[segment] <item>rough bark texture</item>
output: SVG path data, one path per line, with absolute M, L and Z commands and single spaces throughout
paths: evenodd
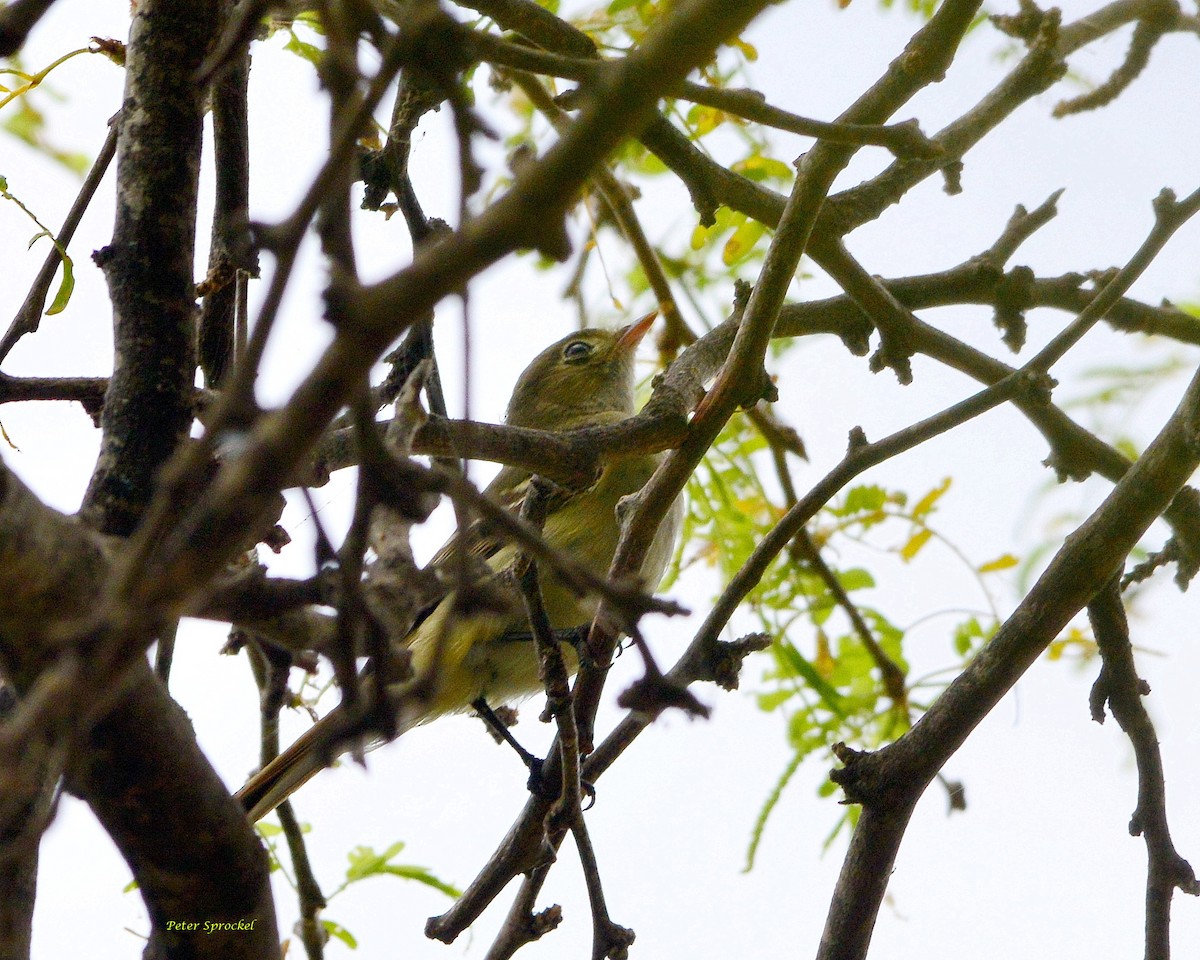
M 104 532 L 129 535 L 150 498 L 156 473 L 191 428 L 195 346 L 194 244 L 205 88 L 193 81 L 219 21 L 220 4 L 214 0 L 186 4 L 147 0 L 136 7 L 129 38 L 126 83 L 118 146 L 117 209 L 112 242 L 96 255 L 107 277 L 114 314 L 114 368 L 101 421 L 104 433 L 101 455 L 85 500 L 84 514 Z

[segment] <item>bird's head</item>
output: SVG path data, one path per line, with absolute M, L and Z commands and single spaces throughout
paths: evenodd
M 638 345 L 652 325 L 657 313 L 652 313 L 630 325 L 616 330 L 587 329 L 571 334 L 542 351 L 523 371 L 513 392 L 506 415 L 506 424 L 544 430 L 561 430 L 591 424 L 615 414 L 629 417 L 634 411 L 634 355 Z

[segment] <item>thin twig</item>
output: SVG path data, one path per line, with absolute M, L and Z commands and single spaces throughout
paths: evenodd
M 300 934 L 309 960 L 322 960 L 325 932 L 319 921 L 319 912 L 326 907 L 326 901 L 312 870 L 302 829 L 295 815 L 290 801 L 285 800 L 276 809 L 292 861 L 300 910 Z M 287 681 L 291 659 L 277 654 L 269 648 L 252 642 L 248 647 L 250 664 L 260 693 L 260 725 L 261 729 L 260 766 L 264 767 L 278 756 L 280 747 L 279 730 L 279 715 L 288 693 Z
M 483 960 L 508 960 L 522 947 L 539 939 L 559 926 L 562 920 L 562 908 L 556 904 L 538 913 L 533 912 L 536 899 L 549 872 L 550 864 L 544 863 L 527 872 L 503 925 Z M 440 918 L 431 918 L 426 928 L 427 936 L 444 939 L 436 930 L 435 923 Z M 553 857 L 552 848 L 548 854 Z
M 63 223 L 30 290 L 0 342 L 0 364 L 7 357 L 12 348 L 21 337 L 38 329 L 41 314 L 55 273 L 62 260 L 61 251 L 68 247 L 78 225 L 91 202 L 115 154 L 121 117 L 119 112 L 109 119 L 106 138 L 83 183 L 78 194 Z M 7 13 L 14 9 L 11 5 L 0 13 Z
M 1044 387 L 1041 391 L 1022 391 L 1015 396 L 1014 404 L 1039 430 L 1051 446 L 1051 455 L 1046 462 L 1064 478 L 1081 479 L 1094 471 L 1115 482 L 1131 467 L 1128 458 L 1075 423 L 1049 401 L 1045 374 L 1034 374 Z M 1013 368 L 921 321 L 909 310 L 893 313 L 891 322 L 907 324 L 901 330 L 903 341 L 917 351 L 940 360 L 984 383 L 998 383 L 1017 372 Z M 1165 514 L 1190 557 L 1200 557 L 1200 528 L 1196 512 L 1186 499 L 1177 498 Z M 860 265 L 839 262 L 841 258 L 852 259 L 842 244 L 825 246 L 825 265 L 844 282 L 853 285 L 860 277 L 869 286 L 878 282 Z M 782 313 L 780 324 L 783 333 L 795 309 L 789 306 Z M 1121 284 L 1129 282 L 1130 276 L 1122 272 Z M 1101 294 L 1099 290 L 1095 296 L 1085 298 L 1088 305 Z M 1090 325 L 1096 318 L 1094 312 L 1086 322 Z
M 862 615 L 834 572 L 825 561 L 806 526 L 801 526 L 792 542 L 792 548 L 817 574 L 837 603 L 847 615 L 852 627 L 879 670 L 884 689 L 897 708 L 907 713 L 908 709 L 905 673 L 880 646 Z M 790 509 L 799 501 L 785 456 L 787 450 L 781 437 L 787 435 L 774 423 L 771 430 L 759 429 L 769 444 L 778 479 L 784 492 L 786 506 Z
M 1134 545 L 1195 470 L 1200 454 L 1194 440 L 1200 419 L 1200 377 L 1197 373 L 1172 417 L 1103 503 L 1066 541 L 1042 576 L 988 644 L 928 709 L 919 723 L 893 743 L 874 753 L 861 753 L 840 745 L 835 751 L 845 766 L 830 776 L 846 790 L 848 800 L 864 805 L 832 899 L 818 960 L 860 960 L 865 957 L 891 869 L 916 801 L 944 764 L 1068 622 L 1117 571 Z
M 251 245 L 248 226 L 250 168 L 248 100 L 250 61 L 249 45 L 242 45 L 228 60 L 215 78 L 211 95 L 214 164 L 216 185 L 206 281 L 197 287 L 197 295 L 203 297 L 197 328 L 197 358 L 207 386 L 215 390 L 223 385 L 228 372 L 239 359 L 246 343 L 239 315 L 245 312 L 245 294 L 248 276 L 259 276 L 258 262 Z M 237 12 L 238 0 L 225 0 L 226 21 Z
M 683 346 L 695 342 L 696 336 L 683 321 L 658 254 L 646 235 L 637 216 L 627 190 L 606 165 L 599 165 L 592 176 L 591 181 L 604 200 L 618 226 L 632 247 L 658 303 L 659 311 L 667 328 L 663 334 L 670 342 Z M 560 133 L 570 126 L 570 118 L 554 101 L 539 81 L 530 74 L 519 71 L 505 71 Z
M 1026 370 L 1047 373 L 1106 313 L 1145 271 L 1175 232 L 1200 210 L 1200 187 L 1182 201 L 1178 201 L 1173 191 L 1164 188 L 1153 202 L 1155 222 L 1152 229 L 1138 249 L 1116 275 L 1112 277 L 1074 321 L 1058 334 L 1041 350 L 1024 365 Z
M 537 563 L 530 553 L 523 552 L 514 570 L 523 598 L 538 657 L 539 671 L 547 696 L 546 712 L 555 720 L 558 731 L 557 745 L 560 753 L 562 777 L 558 800 L 550 816 L 570 824 L 580 815 L 581 795 L 578 731 L 575 722 L 568 672 L 561 647 L 555 638 L 542 595 Z M 540 535 L 547 515 L 550 489 L 539 477 L 534 476 L 520 510 L 520 519 Z
M 179 623 L 178 619 L 173 619 L 162 627 L 157 638 L 154 667 L 155 675 L 164 686 L 168 686 L 174 655 L 177 632 Z
M 755 123 L 833 143 L 884 146 L 898 157 L 930 158 L 940 156 L 942 150 L 922 134 L 915 120 L 893 125 L 881 125 L 823 121 L 807 118 L 770 105 L 762 94 L 754 90 L 718 88 L 683 80 L 668 95 L 699 104 L 710 106 Z M 580 81 L 591 81 L 609 66 L 604 60 L 567 56 L 512 43 L 482 31 L 472 31 L 469 44 L 475 57 L 485 62 L 534 74 Z
M 1148 64 L 1151 52 L 1165 34 L 1175 29 L 1181 12 L 1179 4 L 1171 0 L 1158 0 L 1158 2 L 1146 2 L 1136 25 L 1124 60 L 1106 80 L 1084 94 L 1061 101 L 1054 107 L 1053 116 L 1060 117 L 1101 108 L 1112 102 L 1137 79 Z
M 1170 907 L 1174 889 L 1200 896 L 1200 883 L 1189 863 L 1177 853 L 1170 835 L 1166 811 L 1165 776 L 1156 730 L 1141 698 L 1149 693 L 1149 686 L 1137 676 L 1127 619 L 1115 577 L 1093 597 L 1087 608 L 1103 664 L 1091 693 L 1092 717 L 1100 723 L 1104 721 L 1104 702 L 1108 703 L 1120 727 L 1129 738 L 1137 760 L 1139 786 L 1137 806 L 1128 826 L 1131 836 L 1143 835 L 1148 857 L 1145 901 L 1145 960 L 1168 960 L 1170 953 Z
M 580 814 L 571 825 L 571 830 L 580 859 L 587 889 L 593 924 L 592 960 L 623 960 L 628 954 L 628 949 L 636 939 L 634 931 L 613 922 L 609 913 L 594 848 L 584 819 Z

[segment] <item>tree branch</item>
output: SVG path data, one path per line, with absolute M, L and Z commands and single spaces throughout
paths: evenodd
M 769 250 L 760 278 L 745 308 L 685 352 L 681 361 L 704 356 L 707 349 L 725 356 L 718 379 L 691 420 L 688 435 L 678 449 L 669 453 L 647 485 L 633 499 L 623 521 L 621 538 L 610 571 L 610 579 L 638 570 L 658 525 L 696 465 L 738 404 L 755 403 L 768 385 L 762 363 L 782 302 L 830 184 L 854 151 L 842 146 L 819 144 L 800 163 L 800 173 Z M 841 119 L 848 121 L 875 120 L 875 112 L 887 109 L 939 75 L 979 4 L 948 2 L 912 42 L 908 59 L 899 59 L 888 76 L 856 103 Z M 544 809 L 531 799 L 501 848 L 451 911 L 427 924 L 427 934 L 449 941 L 466 927 L 514 874 L 506 871 L 522 861 L 511 852 L 512 838 L 530 835 L 530 819 L 546 815 Z M 604 675 L 585 663 L 575 684 L 575 714 L 589 744 Z M 616 637 L 603 635 L 594 625 L 588 644 L 594 661 L 602 666 L 610 660 Z M 604 622 L 606 604 L 602 604 L 595 622 Z M 920 64 L 923 69 L 907 71 L 902 64 Z M 658 390 L 643 412 L 652 411 Z
M 102 449 L 81 512 L 104 532 L 129 535 L 153 494 L 155 475 L 186 436 L 192 421 L 191 398 L 195 371 L 193 258 L 205 90 L 190 79 L 202 59 L 221 5 L 209 0 L 185 11 L 152 0 L 140 6 L 133 20 L 127 52 L 125 107 L 120 116 L 117 149 L 117 209 L 113 241 L 95 256 L 106 275 L 114 310 L 114 369 L 102 414 Z
M 669 453 L 649 482 L 632 501 L 610 575 L 618 575 L 638 568 L 658 524 L 736 407 L 756 404 L 771 387 L 762 363 L 789 285 L 804 252 L 832 182 L 854 153 L 853 147 L 819 142 L 797 164 L 798 176 L 767 253 L 762 270 L 747 303 L 725 363 L 690 423 L 689 435 L 676 451 Z M 884 119 L 922 87 L 942 76 L 980 4 L 974 0 L 949 0 L 910 41 L 904 53 L 890 65 L 886 74 L 839 118 L 839 122 L 872 123 Z M 604 677 L 584 667 L 576 684 L 576 706 L 581 724 L 590 732 Z M 591 651 L 597 662 L 606 665 L 612 653 L 612 640 Z M 597 618 L 604 616 L 603 604 Z
M 248 103 L 250 56 L 248 45 L 231 52 L 214 83 L 212 93 L 212 111 L 216 189 L 206 281 L 197 292 L 204 298 L 198 319 L 197 353 L 206 386 L 214 390 L 222 385 L 235 360 L 239 293 L 244 297 L 244 284 L 239 279 L 259 274 L 257 257 L 252 248 L 249 233 L 249 130 Z M 236 14 L 237 0 L 223 0 L 227 22 Z
M 0 11 L 0 56 L 8 57 L 18 52 L 23 45 L 29 34 L 55 0 L 14 0 Z
M 1102 659 L 1102 668 L 1091 692 L 1092 718 L 1103 724 L 1105 700 L 1131 743 L 1137 760 L 1139 783 L 1137 807 L 1129 823 L 1129 834 L 1144 836 L 1148 858 L 1146 891 L 1145 960 L 1168 960 L 1170 953 L 1170 904 L 1175 888 L 1195 896 L 1200 894 L 1200 885 L 1190 864 L 1178 854 L 1171 839 L 1166 812 L 1165 777 L 1156 731 L 1141 698 L 1150 692 L 1147 684 L 1137 676 L 1126 616 L 1115 577 L 1092 598 L 1087 611 Z
M 836 887 L 817 960 L 861 960 L 866 954 L 872 928 L 908 818 L 920 795 L 948 759 L 1058 633 L 1116 571 L 1134 545 L 1200 463 L 1200 373 L 1164 428 L 1096 511 L 1069 538 L 1031 590 L 993 638 L 907 734 L 873 754 L 861 754 L 843 747 L 837 752 L 845 767 L 830 774 L 846 791 L 848 801 L 862 803 L 862 812 Z
M 831 143 L 884 146 L 898 157 L 936 158 L 941 152 L 920 130 L 915 120 L 893 125 L 833 123 L 803 117 L 768 104 L 763 95 L 754 90 L 712 87 L 684 80 L 667 95 L 715 108 L 747 120 L 786 131 L 821 139 Z M 604 70 L 607 62 L 594 55 L 579 58 L 548 52 L 509 42 L 483 31 L 471 31 L 469 42 L 473 56 L 484 62 L 533 74 L 589 82 Z
M 58 266 L 62 263 L 62 251 L 68 247 L 78 225 L 91 202 L 115 154 L 120 120 L 120 113 L 110 118 L 106 138 L 83 183 L 78 194 L 63 223 L 30 290 L 0 342 L 0 364 L 4 360 L 21 337 L 38 329 L 42 311 Z M 15 9 L 15 4 L 0 10 L 0 17 Z

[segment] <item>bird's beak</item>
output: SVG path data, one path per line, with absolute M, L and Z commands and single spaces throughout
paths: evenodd
M 622 329 L 615 345 L 615 350 L 620 353 L 632 353 L 650 329 L 658 314 L 657 310 L 653 311 L 634 323 Z

